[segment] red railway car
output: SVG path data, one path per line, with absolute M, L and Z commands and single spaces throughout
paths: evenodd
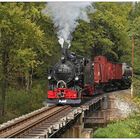
M 106 57 L 102 56 L 99 56 L 94 58 L 94 63 L 93 61 L 94 65 L 94 82 L 97 83 L 104 83 L 108 82 L 108 75 L 107 71 L 108 73 L 107 64 L 108 62 Z
M 111 62 L 108 62 L 107 65 L 107 76 L 109 81 L 113 79 L 113 69 L 112 71 L 113 67 L 113 66 Z
M 115 66 L 115 77 L 116 81 L 118 78 L 119 80 L 122 79 L 122 64 L 114 64 Z
M 96 58 L 95 56 L 94 63 L 94 82 L 97 83 L 107 83 L 111 80 L 115 80 L 122 79 L 122 64 L 118 64 L 114 63 L 108 61 L 106 57 L 102 56 L 97 56 Z

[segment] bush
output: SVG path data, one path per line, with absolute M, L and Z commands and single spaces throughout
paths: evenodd
M 133 86 L 134 84 L 134 95 L 140 98 L 140 75 L 134 75 Z
M 134 75 L 133 86 L 134 84 L 133 90 L 134 88 L 134 93 L 133 102 L 135 102 L 140 108 L 140 75 Z
M 43 102 L 45 99 L 45 89 L 46 85 L 45 81 L 35 81 L 33 85 L 33 87 L 30 92 L 28 92 L 22 89 L 18 90 L 13 88 L 9 88 L 8 93 L 7 91 L 6 102 L 6 113 L 4 117 L 2 118 L 0 118 L 0 123 L 4 122 L 8 120 L 19 116 L 30 112 L 32 111 L 40 108 L 43 107 Z

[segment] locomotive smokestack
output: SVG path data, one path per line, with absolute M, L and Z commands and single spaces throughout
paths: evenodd
M 69 45 L 67 42 L 64 42 L 62 50 L 62 53 L 65 57 L 66 59 L 68 57 L 68 53 Z

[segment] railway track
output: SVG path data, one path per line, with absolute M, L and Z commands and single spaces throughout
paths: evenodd
M 16 119 L 14 119 L 5 123 L 1 125 L 0 126 L 0 138 L 45 138 L 50 137 L 54 134 L 61 128 L 71 121 L 72 120 L 82 112 L 82 110 L 88 110 L 90 105 L 97 102 L 101 99 L 103 95 L 101 95 L 94 98 L 90 101 L 89 101 L 79 106 L 81 107 L 73 107 L 68 105 L 62 106 L 56 106 L 48 107 L 44 107 L 40 109 L 30 113 L 26 115 L 24 115 Z
M 12 138 L 16 137 L 16 138 L 20 137 L 24 138 L 25 137 L 32 137 L 32 135 L 37 135 L 37 131 L 43 131 L 41 130 L 45 127 L 46 128 L 50 126 L 51 126 L 51 124 L 58 121 L 59 119 L 60 118 L 65 116 L 65 114 L 71 111 L 72 107 L 68 106 L 54 106 L 47 108 L 48 107 L 44 107 L 44 108 L 29 114 L 14 120 L 9 123 L 5 124 L 1 126 L 0 127 L 0 138 Z M 55 125 L 54 127 L 56 127 Z M 36 129 L 37 128 L 39 129 Z

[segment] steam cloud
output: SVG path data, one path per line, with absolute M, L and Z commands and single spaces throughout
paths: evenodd
M 57 30 L 57 34 L 61 47 L 63 47 L 63 45 L 64 41 L 68 43 L 70 48 L 70 44 L 72 37 L 72 33 L 75 29 L 78 24 L 78 19 L 81 19 L 87 22 L 89 22 L 89 19 L 87 13 L 87 7 L 91 6 L 91 2 L 48 2 L 45 9 L 44 8 L 43 13 L 48 14 L 52 19 L 54 23 L 54 25 Z

